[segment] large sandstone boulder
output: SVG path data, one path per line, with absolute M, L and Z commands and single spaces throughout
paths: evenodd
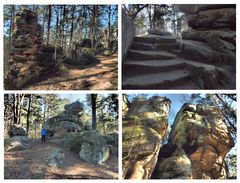
M 109 157 L 109 149 L 107 144 L 103 137 L 96 131 L 95 130 L 91 130 L 82 134 L 79 139 L 80 145 L 81 143 L 81 148 L 79 152 L 79 154 L 80 158 L 86 161 L 94 163 L 101 163 L 106 161 Z
M 165 158 L 158 162 L 159 163 L 155 170 L 153 178 L 160 179 L 158 178 L 165 179 L 192 179 L 192 172 L 191 161 L 187 155 L 182 149 L 181 147 L 177 147 L 174 152 L 175 153 L 166 152 L 169 153 L 169 157 Z
M 48 166 L 56 168 L 60 168 L 64 166 L 65 158 L 65 154 L 60 150 L 62 149 L 54 148 L 47 154 L 46 160 L 47 164 L 48 164 Z
M 10 137 L 17 136 L 25 136 L 26 135 L 26 131 L 22 126 L 14 124 L 15 125 L 11 126 L 9 132 L 8 132 Z
M 214 9 L 201 11 L 196 14 L 197 15 L 192 15 L 188 17 L 188 25 L 193 28 L 199 29 L 216 28 L 225 28 L 227 27 L 231 29 L 235 29 L 236 27 L 236 8 L 224 8 L 222 9 Z
M 157 161 L 157 156 L 159 152 L 162 141 L 166 133 L 168 126 L 168 119 L 170 107 L 170 100 L 166 98 L 154 96 L 149 99 L 143 98 L 136 98 L 134 99 L 128 112 L 125 119 L 123 119 L 123 151 L 123 178 L 136 179 L 146 179 L 150 178 Z
M 75 102 L 70 104 L 66 104 L 64 107 L 64 109 L 71 112 L 75 114 L 77 114 L 82 111 L 83 111 L 83 107 L 84 107 L 83 103 L 79 102 L 81 101 L 77 101 Z
M 184 152 L 190 160 L 191 162 L 192 177 L 195 179 L 222 179 L 226 178 L 226 172 L 224 163 L 224 159 L 226 155 L 230 150 L 233 146 L 233 141 L 230 135 L 227 127 L 224 121 L 224 117 L 219 109 L 215 107 L 205 105 L 195 104 L 185 104 L 182 108 L 178 113 L 176 117 L 171 131 L 169 137 L 168 144 L 173 144 L 184 150 Z M 159 168 L 159 178 L 166 178 L 163 177 L 165 170 Z M 161 157 L 162 161 L 163 162 L 168 158 Z M 182 177 L 176 173 L 175 178 Z M 160 161 L 159 167 L 163 166 Z M 176 161 L 174 164 L 178 164 Z
M 133 39 L 135 35 L 135 27 L 132 19 L 126 14 L 125 10 L 122 9 L 122 33 L 123 31 L 122 38 L 122 60 L 123 62 L 126 58 L 128 50 L 131 45 Z
M 6 151 L 17 151 L 24 150 L 28 148 L 28 137 L 26 136 L 15 136 L 10 138 L 6 140 L 5 139 L 4 145 L 4 149 L 5 147 Z

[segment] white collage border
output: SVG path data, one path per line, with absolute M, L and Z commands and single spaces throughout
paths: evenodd
M 152 93 L 184 94 L 195 93 L 236 93 L 240 95 L 239 84 L 237 79 L 240 79 L 239 68 L 240 66 L 238 62 L 240 55 L 240 50 L 238 44 L 240 41 L 239 27 L 240 23 L 240 1 L 234 0 L 220 0 L 216 1 L 212 0 L 160 0 L 162 1 L 154 0 L 87 0 L 87 2 L 83 0 L 0 0 L 0 55 L 2 60 L 0 70 L 0 121 L 1 125 L 0 130 L 0 156 L 1 160 L 0 171 L 0 181 L 15 182 L 19 181 L 24 182 L 32 181 L 37 182 L 51 182 L 82 181 L 99 182 L 100 180 L 82 180 L 29 180 L 4 180 L 4 149 L 3 144 L 4 114 L 3 116 L 4 108 L 4 104 L 3 97 L 5 93 L 41 93 L 48 94 L 54 93 L 59 94 L 63 93 L 68 94 L 83 94 L 96 93 L 100 94 L 107 93 L 115 93 L 119 94 L 119 162 L 119 180 L 102 180 L 100 182 L 129 182 L 127 181 L 140 182 L 151 181 L 155 182 L 159 181 L 164 182 L 170 182 L 174 181 L 178 182 L 185 183 L 185 181 L 204 182 L 208 181 L 213 182 L 237 182 L 237 180 L 161 180 L 122 180 L 121 176 L 122 172 L 122 161 L 121 163 L 122 155 L 122 141 L 121 143 L 122 135 L 122 118 L 121 120 L 122 112 L 122 94 L 125 93 L 133 94 L 140 93 Z M 118 29 L 119 33 L 118 42 L 118 90 L 105 90 L 101 91 L 91 90 L 81 91 L 73 90 L 75 91 L 61 90 L 52 91 L 42 90 L 37 91 L 29 90 L 4 90 L 3 85 L 3 5 L 8 4 L 86 4 L 84 5 L 93 4 L 118 4 Z M 122 64 L 121 57 L 122 59 L 121 48 L 122 35 L 121 24 L 122 21 L 121 16 L 121 4 L 159 4 L 165 4 L 237 4 L 237 35 L 236 66 L 237 70 L 236 79 L 236 90 L 121 90 L 121 78 Z M 239 146 L 239 129 L 237 132 L 237 157 L 240 157 Z M 239 179 L 240 174 L 239 170 L 240 164 L 240 159 L 237 162 L 237 179 Z M 237 120 L 239 117 L 240 107 L 238 110 L 239 104 L 237 101 Z M 237 129 L 238 129 L 239 125 L 237 122 Z

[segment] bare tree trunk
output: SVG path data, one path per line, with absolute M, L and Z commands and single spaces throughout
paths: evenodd
M 151 7 L 153 6 L 149 5 L 147 9 L 148 9 L 149 20 L 150 28 L 151 30 L 153 26 L 152 25 L 152 17 L 151 12 L 152 14 L 151 9 Z
M 51 9 L 52 11 L 52 6 L 50 5 L 48 5 L 48 27 L 47 40 L 47 45 L 49 45 L 49 39 L 50 31 L 51 25 L 50 27 L 51 21 L 51 11 L 52 13 Z
M 96 29 L 96 14 L 97 10 L 96 12 L 97 6 L 98 5 L 93 5 L 92 21 L 92 29 L 91 34 L 92 38 L 91 43 L 93 45 L 91 45 L 93 49 L 95 45 L 94 46 L 95 39 L 95 35 L 96 31 L 95 33 Z
M 96 121 L 96 102 L 97 94 L 91 94 L 91 98 L 92 112 L 92 130 L 95 130 L 97 126 Z
M 111 32 L 110 34 L 111 28 L 111 5 L 108 5 L 108 27 L 107 42 L 107 46 L 109 51 L 110 49 L 110 42 L 111 38 L 110 40 Z
M 26 131 L 27 131 L 27 135 L 28 137 L 30 123 L 30 119 L 31 107 L 32 98 L 32 94 L 30 94 L 28 99 L 28 103 L 27 116 L 27 121 L 26 119 L 27 123 L 27 126 Z
M 64 51 L 64 39 L 65 27 L 65 23 L 66 9 L 66 5 L 64 5 L 63 8 L 62 24 L 62 33 L 61 37 L 62 41 L 62 47 Z
M 75 6 L 74 4 L 72 8 L 71 21 L 71 30 L 70 35 L 69 50 L 69 54 L 71 57 L 72 59 L 72 53 L 71 55 L 72 49 L 72 42 L 73 36 L 74 22 L 74 16 L 75 10 Z
M 57 7 L 56 14 L 56 27 L 55 42 L 55 51 L 54 55 L 55 63 L 57 63 L 57 50 L 58 44 L 57 46 L 58 42 L 58 27 L 59 17 L 58 13 L 58 9 Z

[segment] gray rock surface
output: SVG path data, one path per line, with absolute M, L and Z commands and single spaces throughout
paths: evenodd
M 126 58 L 128 50 L 130 46 L 135 35 L 135 27 L 133 21 L 130 17 L 128 17 L 126 13 L 122 8 L 122 61 L 124 62 Z
M 56 168 L 59 168 L 64 166 L 65 158 L 65 154 L 60 150 L 61 149 L 55 148 L 50 151 L 52 152 L 49 152 L 46 158 L 46 160 L 48 164 L 48 166 Z

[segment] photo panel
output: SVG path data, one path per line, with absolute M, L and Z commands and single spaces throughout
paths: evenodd
M 4 19 L 4 87 L 7 90 L 117 90 L 118 82 L 118 5 L 111 4 L 107 5 L 97 5 L 64 4 L 60 5 L 50 4 L 45 5 L 4 5 L 3 9 Z
M 4 179 L 118 179 L 118 136 L 119 132 L 118 125 L 118 94 L 57 94 L 5 93 L 4 98 Z
M 236 114 L 237 108 L 237 94 L 225 94 L 221 93 L 209 94 L 161 94 L 156 92 L 155 94 L 123 94 L 122 105 L 122 178 L 125 179 L 236 179 L 237 175 L 237 118 Z
M 190 90 L 197 89 L 220 89 L 231 90 L 236 89 L 236 4 L 122 4 L 122 89 L 178 89 L 186 89 Z

